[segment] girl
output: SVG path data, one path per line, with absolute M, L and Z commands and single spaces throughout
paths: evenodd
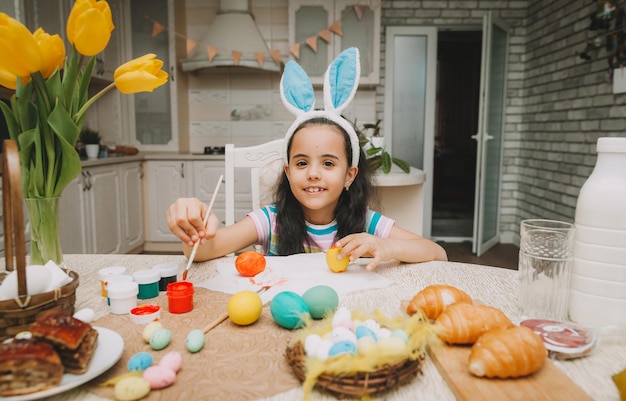
M 301 93 L 309 91 L 301 82 L 306 75 L 296 63 L 288 62 L 281 80 L 281 95 L 288 108 L 299 116 L 286 134 L 283 152 L 285 162 L 284 171 L 277 183 L 274 204 L 251 212 L 247 217 L 231 226 L 219 228 L 219 219 L 211 213 L 207 227 L 202 226 L 207 206 L 196 198 L 179 198 L 167 211 L 167 220 L 170 230 L 183 241 L 184 252 L 188 257 L 195 242 L 202 241 L 194 260 L 201 261 L 223 256 L 255 244 L 261 244 L 266 255 L 288 255 L 297 253 L 325 251 L 334 245 L 341 248 L 337 259 L 349 256 L 351 261 L 363 256 L 373 258 L 365 269 L 372 270 L 382 261 L 396 259 L 402 262 L 418 262 L 434 260 L 448 260 L 445 251 L 436 243 L 395 225 L 394 221 L 368 208 L 372 189 L 369 172 L 353 126 L 339 114 L 354 95 L 360 74 L 357 49 L 348 49 L 334 61 L 328 71 L 324 89 L 326 110 L 314 110 L 312 96 Z M 345 81 L 353 82 L 352 93 L 341 95 L 337 91 L 346 88 Z M 329 88 L 331 82 L 338 83 L 337 88 Z M 334 89 L 334 96 L 325 96 Z

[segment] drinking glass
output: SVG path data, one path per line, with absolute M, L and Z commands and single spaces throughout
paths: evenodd
M 539 318 L 563 321 L 568 319 L 569 290 L 573 261 L 573 254 L 574 224 L 560 221 L 540 219 L 529 219 L 521 222 L 519 264 L 518 268 L 520 280 L 519 291 L 519 301 L 520 317 L 525 318 Z

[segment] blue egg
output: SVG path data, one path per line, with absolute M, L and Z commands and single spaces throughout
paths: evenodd
M 376 342 L 378 341 L 378 337 L 374 331 L 368 327 L 364 325 L 360 325 L 355 328 L 355 333 L 357 340 L 363 337 L 370 337 Z
M 311 317 L 309 307 L 303 298 L 294 292 L 288 291 L 284 291 L 277 294 L 272 300 L 270 306 L 270 311 L 272 316 L 278 325 L 284 328 L 291 329 L 299 328 L 305 325 L 307 318 Z
M 149 343 L 152 349 L 155 350 L 160 350 L 166 348 L 169 344 L 171 340 L 172 335 L 170 330 L 166 329 L 160 329 L 151 335 Z
M 199 351 L 203 348 L 205 339 L 204 332 L 199 329 L 193 329 L 188 335 L 186 339 L 186 347 L 189 352 L 194 353 Z
M 312 318 L 317 319 L 322 319 L 328 314 L 332 314 L 337 308 L 339 300 L 337 292 L 331 287 L 324 285 L 319 285 L 311 288 L 304 293 L 302 297 L 309 307 Z
M 128 367 L 129 371 L 144 371 L 153 364 L 153 357 L 150 353 L 146 352 L 139 352 L 131 357 L 128 363 Z
M 330 357 L 346 354 L 356 355 L 357 351 L 356 344 L 350 341 L 344 341 L 340 341 L 332 345 L 328 353 L 329 358 Z

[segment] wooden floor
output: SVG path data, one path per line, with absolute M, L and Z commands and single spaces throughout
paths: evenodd
M 472 246 L 470 242 L 454 243 L 450 243 L 440 242 L 440 245 L 447 251 L 449 261 L 462 262 L 493 266 L 517 270 L 518 266 L 518 258 L 519 248 L 512 244 L 497 244 L 479 257 L 472 253 Z

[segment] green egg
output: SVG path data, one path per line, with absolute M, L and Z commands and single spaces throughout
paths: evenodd
M 193 329 L 188 335 L 186 339 L 186 347 L 189 352 L 194 353 L 198 352 L 203 348 L 205 339 L 204 332 L 199 329 Z
M 160 329 L 155 332 L 152 335 L 149 342 L 152 349 L 155 350 L 160 350 L 166 348 L 169 344 L 171 340 L 172 336 L 171 331 L 167 329 Z
M 308 306 L 310 310 L 311 317 L 315 319 L 322 319 L 328 314 L 333 313 L 337 308 L 339 300 L 337 292 L 331 287 L 324 285 L 318 285 L 307 290 L 302 297 Z
M 307 317 L 310 317 L 310 310 L 304 299 L 296 293 L 289 291 L 284 291 L 277 294 L 272 300 L 270 306 L 270 312 L 276 323 L 282 327 L 289 329 L 294 329 L 299 328 L 305 325 Z

